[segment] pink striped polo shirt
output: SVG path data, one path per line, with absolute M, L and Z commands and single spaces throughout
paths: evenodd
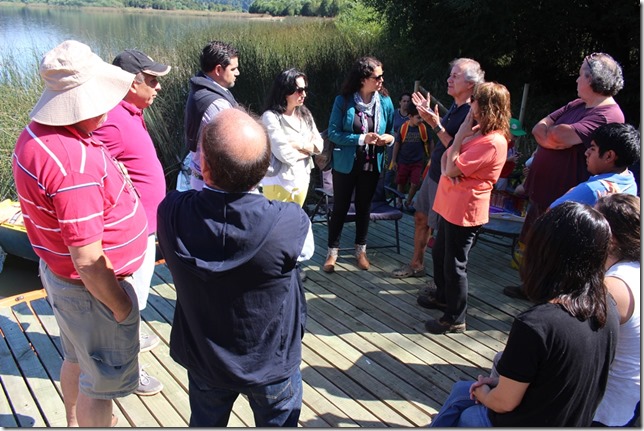
M 17 141 L 12 160 L 14 177 L 29 239 L 37 255 L 44 260 L 54 273 L 60 276 L 79 279 L 79 275 L 74 268 L 68 247 L 85 245 L 101 240 L 104 252 L 109 259 L 117 276 L 130 275 L 141 266 L 147 243 L 147 222 L 145 213 L 134 189 L 101 143 L 93 138 L 83 138 L 71 127 L 48 126 L 32 122 L 23 131 Z

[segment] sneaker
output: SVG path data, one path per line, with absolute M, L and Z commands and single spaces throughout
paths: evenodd
M 508 286 L 504 287 L 503 292 L 506 296 L 517 299 L 521 299 L 528 300 L 522 289 L 522 285 L 518 285 L 520 286 Z
M 139 384 L 137 388 L 134 393 L 141 396 L 151 396 L 161 392 L 163 388 L 163 384 L 159 380 L 154 377 L 150 376 L 143 368 L 140 368 L 139 377 Z
M 153 349 L 160 344 L 160 339 L 157 335 L 144 333 L 143 331 L 140 331 L 140 351 L 141 353 L 149 351 Z
M 445 321 L 441 319 L 430 319 L 425 322 L 425 328 L 429 333 L 434 334 L 459 333 L 465 332 L 466 328 L 465 322 L 461 323 L 450 323 Z

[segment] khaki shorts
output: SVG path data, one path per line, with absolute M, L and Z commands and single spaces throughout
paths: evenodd
M 133 305 L 130 315 L 121 323 L 116 322 L 111 311 L 93 296 L 89 292 L 84 286 L 73 284 L 55 275 L 49 268 L 44 261 L 40 260 L 40 275 L 59 327 L 64 359 L 70 362 L 79 364 L 80 369 L 79 386 L 82 393 L 90 398 L 103 399 L 112 399 L 129 395 L 138 387 L 139 377 L 138 355 L 139 351 L 139 330 L 140 316 L 137 304 L 137 298 L 131 283 L 131 277 L 119 282 L 121 286 L 131 298 Z

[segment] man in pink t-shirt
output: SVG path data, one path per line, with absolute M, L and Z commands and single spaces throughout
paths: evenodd
M 106 114 L 124 97 L 135 75 L 104 62 L 84 44 L 73 40 L 64 42 L 45 54 L 40 65 L 40 73 L 45 85 L 43 93 L 30 114 L 32 121 L 18 137 L 12 160 L 15 182 L 29 240 L 40 259 L 40 276 L 60 330 L 63 358 L 60 379 L 68 427 L 108 427 L 116 424 L 112 412 L 113 399 L 131 394 L 138 385 L 139 318 L 131 276 L 140 266 L 146 251 L 147 220 L 135 189 L 93 132 L 105 120 Z
M 93 134 L 101 140 L 114 158 L 124 166 L 139 195 L 148 220 L 148 244 L 144 261 L 140 268 L 133 275 L 139 310 L 145 310 L 156 260 L 156 241 L 157 209 L 166 192 L 165 176 L 155 148 L 144 121 L 143 110 L 151 106 L 161 88 L 158 77 L 168 74 L 171 67 L 153 60 L 141 51 L 133 50 L 125 50 L 115 57 L 113 64 L 128 72 L 135 74 L 134 80 L 128 92 L 122 101 L 108 113 L 108 119 Z M 161 391 L 164 385 L 141 369 L 140 383 L 135 393 L 139 395 L 153 395 Z M 151 350 L 159 344 L 160 338 L 154 334 L 141 331 L 140 336 L 141 353 Z

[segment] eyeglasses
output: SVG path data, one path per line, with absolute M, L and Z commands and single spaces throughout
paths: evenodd
M 590 60 L 596 60 L 599 58 L 600 54 L 595 52 L 596 53 L 592 53 L 584 58 L 584 60 L 587 65 L 589 73 L 588 74 L 589 77 L 594 77 L 593 68 L 591 64 Z
M 297 87 L 294 91 L 301 95 L 302 94 L 308 91 L 308 86 L 304 86 L 306 87 Z
M 373 79 L 377 81 L 384 80 L 384 74 L 380 74 L 382 75 L 375 76 L 371 76 L 368 78 Z

